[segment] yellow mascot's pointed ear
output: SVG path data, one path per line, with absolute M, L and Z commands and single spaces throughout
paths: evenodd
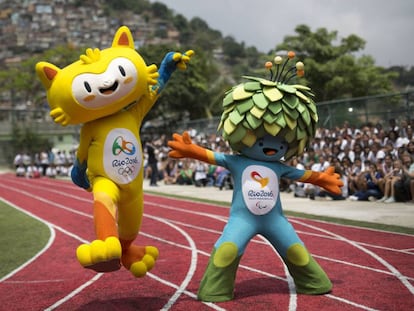
M 39 78 L 46 89 L 48 90 L 52 84 L 53 80 L 57 75 L 61 69 L 54 65 L 50 63 L 44 62 L 40 62 L 36 64 L 36 72 Z
M 131 33 L 128 27 L 124 26 L 121 26 L 117 31 L 115 35 L 113 40 L 112 47 L 128 47 L 134 49 L 135 49 L 133 38 Z

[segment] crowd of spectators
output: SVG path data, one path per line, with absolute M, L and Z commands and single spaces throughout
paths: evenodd
M 347 121 L 342 126 L 331 129 L 318 128 L 315 137 L 303 155 L 290 160 L 286 163 L 301 169 L 308 169 L 321 172 L 332 165 L 344 183 L 341 195 L 333 195 L 314 185 L 283 179 L 279 182 L 281 191 L 292 192 L 295 197 L 315 199 L 374 201 L 386 203 L 397 202 L 414 202 L 414 119 L 398 121 L 391 119 L 385 124 L 367 124 L 359 128 L 351 127 Z M 232 189 L 231 176 L 226 169 L 191 159 L 173 159 L 168 157 L 168 149 L 167 142 L 171 137 L 162 136 L 147 140 L 146 146 L 152 146 L 156 162 L 156 170 L 153 162 L 150 166 L 148 159 L 148 148 L 144 147 L 146 178 L 154 180 L 150 185 L 157 186 L 160 181 L 167 184 L 192 185 L 199 187 L 215 186 L 219 189 Z M 216 133 L 200 133 L 192 129 L 188 129 L 193 142 L 216 152 L 228 153 L 232 152 L 227 143 Z M 152 176 L 155 170 L 157 177 Z
M 318 128 L 315 137 L 303 155 L 289 160 L 286 164 L 299 168 L 322 172 L 332 165 L 344 183 L 341 195 L 333 195 L 314 185 L 285 179 L 280 180 L 280 190 L 293 193 L 294 197 L 315 199 L 373 201 L 385 203 L 400 202 L 414 203 L 414 119 L 397 122 L 393 118 L 386 124 L 367 124 L 359 128 L 351 127 L 346 121 L 343 126 L 330 129 Z M 146 138 L 143 143 L 145 178 L 149 179 L 150 185 L 156 187 L 159 183 L 185 185 L 193 185 L 197 187 L 216 187 L 221 190 L 233 188 L 232 177 L 227 169 L 192 159 L 174 159 L 168 157 L 169 148 L 167 143 L 171 138 L 164 135 L 158 137 Z M 75 150 L 68 152 L 61 150 L 50 150 L 37 153 L 32 156 L 24 152 L 18 153 L 14 160 L 16 175 L 30 178 L 68 176 L 74 160 Z M 200 133 L 190 128 L 189 133 L 194 143 L 219 153 L 232 153 L 231 148 L 218 133 Z
M 183 159 L 174 159 L 168 157 L 169 148 L 167 143 L 170 137 L 163 136 L 145 141 L 143 145 L 144 155 L 144 161 L 145 177 L 150 180 L 150 186 L 157 186 L 159 181 L 167 185 L 173 184 L 184 185 L 193 185 L 197 187 L 201 187 L 214 186 L 220 189 L 232 189 L 232 182 L 230 172 L 226 169 L 219 166 L 207 164 L 197 160 L 185 158 Z M 218 152 L 227 153 L 231 152 L 229 146 L 221 137 L 216 134 L 207 135 L 199 134 L 193 129 L 188 130 L 194 142 L 204 147 Z
M 15 168 L 16 176 L 20 177 L 35 178 L 39 178 L 43 176 L 53 178 L 60 176 L 69 176 L 71 168 L 73 164 L 75 155 L 75 150 L 68 152 L 64 150 L 44 150 L 38 153 L 32 155 L 24 151 L 17 153 L 14 158 L 13 163 Z

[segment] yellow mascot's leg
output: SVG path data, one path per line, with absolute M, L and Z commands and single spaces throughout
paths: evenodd
M 143 213 L 143 193 L 139 191 L 126 191 L 122 193 L 125 195 L 122 199 L 119 205 L 118 216 L 119 232 L 120 240 L 122 247 L 122 256 L 121 261 L 123 266 L 127 269 L 136 277 L 142 277 L 146 275 L 146 273 L 152 269 L 158 256 L 158 249 L 153 246 L 140 246 L 132 244 L 139 232 Z
M 89 244 L 83 244 L 78 247 L 77 252 L 77 257 L 82 266 L 100 272 L 110 272 L 120 269 L 120 260 L 122 253 L 121 244 L 118 238 L 118 232 L 115 217 L 116 209 L 115 200 L 119 197 L 117 187 L 109 180 L 102 178 L 96 178 L 93 185 L 94 199 L 94 222 L 96 235 L 98 239 Z
M 159 253 L 157 248 L 153 246 L 140 246 L 132 244 L 133 240 L 122 240 L 121 238 L 121 243 L 123 251 L 122 254 L 122 264 L 136 277 L 143 277 L 149 271 L 154 267 L 156 259 L 158 258 Z

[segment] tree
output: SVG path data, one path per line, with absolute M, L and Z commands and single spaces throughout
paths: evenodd
M 186 71 L 180 71 L 173 74 L 171 78 L 154 107 L 147 116 L 148 120 L 160 117 L 166 120 L 173 118 L 176 120 L 180 119 L 184 114 L 188 114 L 190 119 L 194 119 L 210 117 L 219 108 L 214 105 L 222 105 L 214 101 L 214 98 L 217 94 L 218 90 L 223 91 L 224 86 L 224 81 L 220 82 L 218 70 L 211 57 L 201 49 L 194 47 L 195 53 L 190 62 L 189 67 Z M 156 45 L 158 46 L 146 46 L 138 50 L 148 64 L 154 63 L 159 66 L 160 62 L 167 51 L 185 51 L 183 48 L 177 49 L 177 47 Z
M 30 128 L 26 128 L 22 129 L 20 127 L 14 126 L 12 130 L 10 143 L 11 149 L 6 151 L 6 155 L 10 163 L 16 153 L 23 151 L 31 155 L 41 152 L 43 150 L 50 150 L 53 145 L 51 141 L 48 138 L 40 136 L 38 133 L 33 132 Z
M 392 90 L 392 80 L 397 74 L 393 72 L 387 72 L 382 68 L 375 65 L 374 59 L 370 56 L 364 55 L 357 58 L 356 53 L 362 51 L 365 46 L 365 41 L 361 38 L 355 35 L 351 35 L 342 39 L 335 45 L 338 40 L 338 33 L 335 31 L 329 31 L 324 28 L 319 28 L 313 33 L 307 25 L 300 25 L 295 28 L 296 35 L 285 37 L 283 43 L 276 46 L 276 51 L 286 50 L 293 50 L 297 55 L 299 59 L 305 63 L 305 77 L 316 96 L 317 101 L 323 101 L 342 98 L 366 96 L 389 92 Z
M 147 9 L 151 6 L 148 0 L 106 0 L 103 4 L 108 8 L 112 9 L 113 10 L 131 10 L 135 12 L 139 12 Z M 79 1 L 78 5 L 82 5 L 84 1 Z
M 63 67 L 71 63 L 79 58 L 83 51 L 81 49 L 68 45 L 64 46 L 58 46 L 44 52 L 44 53 L 30 57 L 19 62 L 9 64 L 4 70 L 0 70 L 0 93 L 5 92 L 9 92 L 12 103 L 13 106 L 21 103 L 25 104 L 29 102 L 33 103 L 35 107 L 44 104 L 45 93 L 44 89 L 36 75 L 35 70 L 35 64 L 41 60 L 51 62 L 59 67 Z
M 394 71 L 399 73 L 399 75 L 394 81 L 395 84 L 397 88 L 402 90 L 406 90 L 407 88 L 414 87 L 414 66 L 409 67 L 411 68 L 407 68 L 400 66 L 394 66 L 386 70 L 389 71 Z
M 195 32 L 202 31 L 209 31 L 210 29 L 207 23 L 202 19 L 198 17 L 193 17 L 190 22 L 190 26 Z
M 169 20 L 170 17 L 172 12 L 170 10 L 166 5 L 160 2 L 154 2 L 151 7 L 153 15 L 158 18 L 164 20 Z
M 181 32 L 182 31 L 188 30 L 189 26 L 189 24 L 186 18 L 181 14 L 176 14 L 173 18 L 173 24 L 176 29 Z
M 239 43 L 231 36 L 226 36 L 223 40 L 222 46 L 223 52 L 226 58 L 226 62 L 231 65 L 235 64 L 237 63 L 239 58 L 241 58 L 245 56 L 245 50 L 244 43 Z

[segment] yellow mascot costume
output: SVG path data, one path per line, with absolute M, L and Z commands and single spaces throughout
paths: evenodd
M 153 267 L 158 256 L 158 249 L 153 246 L 140 246 L 132 244 L 139 232 L 143 214 L 143 157 L 139 132 L 143 119 L 154 104 L 159 94 L 176 68 L 185 69 L 194 51 L 190 50 L 183 54 L 176 52 L 167 53 L 158 70 L 156 65 L 147 66 L 144 60 L 135 50 L 131 31 L 123 25 L 116 33 L 111 47 L 103 50 L 95 49 L 87 49 L 85 54 L 80 56 L 79 60 L 62 69 L 50 63 L 40 61 L 36 66 L 36 72 L 47 91 L 47 98 L 51 110 L 50 114 L 55 122 L 65 126 L 71 124 L 82 124 L 77 155 L 71 174 L 73 182 L 93 193 L 93 211 L 96 239 L 90 244 L 80 245 L 77 250 L 77 258 L 82 266 L 100 272 L 108 272 L 120 269 L 121 264 L 136 277 L 142 277 Z

